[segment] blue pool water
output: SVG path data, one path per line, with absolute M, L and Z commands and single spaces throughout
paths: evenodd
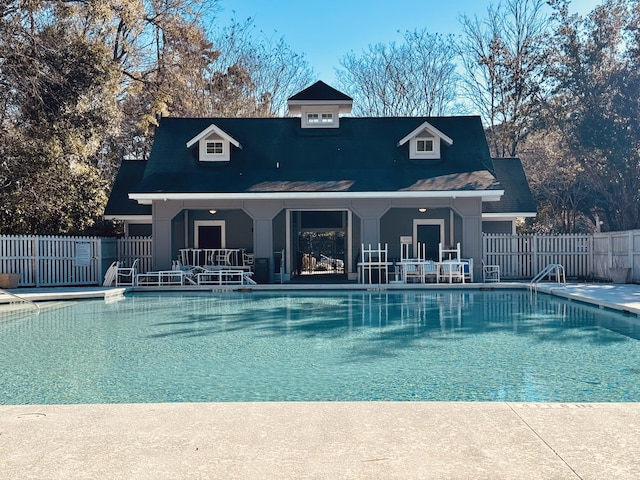
M 63 302 L 43 308 L 41 315 L 0 312 L 0 404 L 55 404 L 147 402 L 274 401 L 542 401 L 587 402 L 640 401 L 640 321 L 636 318 L 540 294 L 532 301 L 528 291 L 442 291 L 282 293 L 172 294 L 137 294 L 112 303 L 101 301 Z

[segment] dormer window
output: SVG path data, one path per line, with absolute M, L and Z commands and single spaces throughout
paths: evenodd
M 429 132 L 423 132 L 416 137 L 410 140 L 410 158 L 415 159 L 440 159 L 440 138 L 429 135 Z
M 198 143 L 198 159 L 202 162 L 226 162 L 231 160 L 231 144 L 238 148 L 242 148 L 238 141 L 216 126 L 212 124 L 195 137 L 188 141 L 186 145 L 188 149 Z
M 226 161 L 230 160 L 229 151 L 229 142 L 221 138 L 213 132 L 209 137 L 204 139 L 199 142 L 200 146 L 200 161 Z
M 302 128 L 338 128 L 338 108 L 331 106 L 317 106 L 315 107 L 302 107 Z
M 334 120 L 334 116 L 333 112 L 321 113 L 317 113 L 307 113 L 307 124 L 319 124 L 328 125 L 333 124 Z
M 339 128 L 340 116 L 351 113 L 352 107 L 353 99 L 321 81 L 318 81 L 309 87 L 287 99 L 287 105 L 289 110 L 289 114 L 293 116 L 300 116 L 301 120 L 301 128 Z
M 209 155 L 222 155 L 223 153 L 223 142 L 221 141 L 207 141 L 206 144 L 206 154 Z
M 416 139 L 416 154 L 430 154 L 434 152 L 435 141 L 433 137 L 424 138 L 420 137 Z
M 424 122 L 398 142 L 399 147 L 409 142 L 409 158 L 417 160 L 428 159 L 441 159 L 441 143 L 450 146 L 453 144 L 453 140 L 445 134 L 427 122 Z

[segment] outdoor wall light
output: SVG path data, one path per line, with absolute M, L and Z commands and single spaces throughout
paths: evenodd
M 420 213 L 424 213 L 428 210 L 425 208 L 420 208 L 418 209 Z
M 209 213 L 213 215 L 217 213 L 217 210 L 213 209 L 212 209 L 208 211 L 210 212 Z

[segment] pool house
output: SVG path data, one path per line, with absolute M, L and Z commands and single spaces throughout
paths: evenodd
M 293 96 L 288 100 L 289 116 L 280 118 L 161 118 L 148 160 L 123 161 L 105 212 L 105 218 L 124 222 L 127 235 L 151 235 L 153 240 L 153 270 L 168 270 L 185 256 L 227 249 L 241 252 L 243 261 L 253 262 L 254 279 L 259 283 L 313 276 L 318 283 L 330 273 L 351 280 L 359 279 L 366 249 L 383 249 L 389 262 L 406 257 L 438 260 L 442 249 L 458 251 L 459 256 L 472 260 L 472 276 L 481 279 L 482 233 L 515 233 L 516 218 L 535 215 L 535 205 L 519 158 L 491 158 L 480 117 L 472 116 L 439 117 L 351 118 L 352 98 L 320 81 Z

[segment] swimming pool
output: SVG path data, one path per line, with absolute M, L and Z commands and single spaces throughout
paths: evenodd
M 487 291 L 371 291 L 190 294 L 184 293 L 136 294 L 115 302 L 93 301 L 63 302 L 45 307 L 40 315 L 0 313 L 0 404 L 73 404 L 80 403 L 290 401 L 538 401 L 589 402 L 640 401 L 640 322 L 637 318 L 541 294 L 532 300 L 528 291 L 507 290 Z

